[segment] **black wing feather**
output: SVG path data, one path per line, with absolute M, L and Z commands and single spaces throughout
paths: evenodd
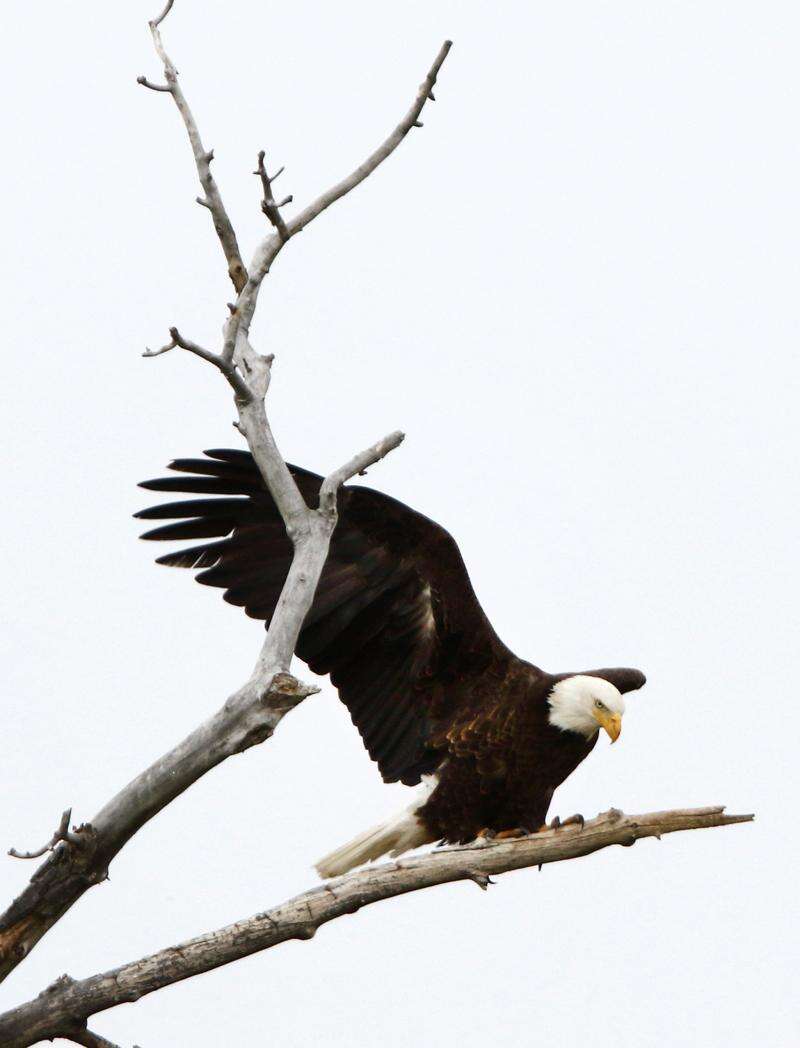
M 512 657 L 496 636 L 477 601 L 455 542 L 443 528 L 390 497 L 366 488 L 346 486 L 340 494 L 339 520 L 314 600 L 299 638 L 297 653 L 317 674 L 329 673 L 385 780 L 413 783 L 438 764 L 442 754 L 431 746 L 432 731 L 454 710 L 458 689 L 441 687 L 494 662 Z M 213 538 L 217 541 L 161 556 L 158 563 L 204 569 L 195 577 L 203 584 L 223 588 L 225 601 L 243 607 L 249 616 L 270 620 L 291 561 L 292 549 L 279 514 L 248 451 L 212 449 L 202 458 L 178 458 L 168 467 L 182 476 L 146 480 L 141 486 L 153 491 L 195 493 L 217 497 L 168 503 L 141 511 L 136 517 L 147 520 L 176 520 L 145 533 L 145 539 Z M 294 466 L 289 467 L 308 505 L 316 506 L 321 477 Z

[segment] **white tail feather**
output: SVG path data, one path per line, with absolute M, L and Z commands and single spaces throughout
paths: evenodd
M 424 805 L 437 783 L 436 776 L 425 776 L 422 789 L 411 806 L 385 822 L 363 833 L 318 861 L 314 866 L 322 879 L 338 876 L 357 866 L 387 854 L 395 857 L 409 850 L 436 839 L 417 816 L 418 810 Z

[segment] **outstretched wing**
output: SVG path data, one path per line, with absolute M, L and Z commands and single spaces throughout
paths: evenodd
M 413 785 L 442 758 L 431 744 L 432 734 L 471 701 L 475 678 L 489 671 L 501 678 L 511 655 L 494 632 L 476 598 L 456 543 L 442 527 L 388 496 L 361 486 L 346 486 L 339 493 L 339 519 L 312 606 L 301 631 L 296 653 L 318 674 L 329 674 L 384 779 Z M 291 561 L 292 549 L 281 518 L 248 451 L 214 450 L 205 452 L 206 458 L 174 460 L 168 468 L 182 475 L 143 482 L 143 488 L 214 496 L 151 507 L 135 515 L 146 520 L 174 520 L 142 535 L 149 540 L 208 540 L 157 559 L 159 563 L 199 569 L 198 582 L 225 589 L 224 600 L 244 608 L 249 616 L 270 621 Z M 321 477 L 296 467 L 289 467 L 307 503 L 316 505 Z

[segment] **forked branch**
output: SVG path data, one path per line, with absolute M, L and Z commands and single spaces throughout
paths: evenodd
M 171 94 L 186 128 L 193 152 L 199 180 L 205 195 L 198 201 L 210 210 L 216 232 L 228 264 L 228 272 L 236 291 L 240 292 L 247 278 L 247 272 L 243 263 L 236 235 L 210 167 L 214 152 L 205 149 L 194 117 L 179 83 L 177 70 L 165 51 L 159 27 L 171 10 L 175 0 L 170 0 L 160 15 L 149 23 L 155 48 L 163 66 L 166 84 L 157 86 L 143 76 L 137 78 L 138 83 L 153 90 Z
M 226 700 L 223 708 L 128 784 L 102 808 L 89 824 L 70 834 L 66 812 L 50 844 L 54 853 L 36 872 L 25 890 L 0 919 L 0 981 L 20 963 L 40 939 L 89 888 L 107 879 L 109 864 L 127 842 L 150 819 L 220 762 L 270 738 L 285 714 L 318 689 L 300 682 L 287 672 L 299 632 L 312 601 L 336 521 L 336 495 L 342 483 L 374 463 L 402 442 L 403 433 L 395 432 L 358 455 L 325 478 L 326 502 L 318 511 L 303 507 L 303 524 L 290 570 L 260 653 L 249 680 Z M 241 408 L 243 413 L 264 411 L 263 403 L 251 402 Z
M 146 349 L 142 356 L 148 358 L 162 355 L 176 348 L 181 348 L 197 356 L 216 367 L 225 377 L 233 389 L 237 397 L 247 403 L 252 397 L 252 391 L 239 373 L 235 365 L 227 357 L 215 353 L 202 347 L 190 340 L 183 338 L 177 328 L 173 326 L 170 330 L 170 341 L 159 348 L 155 350 Z
M 657 837 L 684 830 L 723 826 L 752 820 L 753 815 L 725 815 L 722 806 L 626 816 L 614 809 L 586 823 L 583 829 L 554 830 L 511 841 L 487 841 L 436 850 L 421 856 L 367 868 L 317 887 L 273 909 L 84 980 L 70 981 L 0 1017 L 0 1043 L 6 1048 L 28 1048 L 42 1039 L 59 1036 L 60 1031 L 118 1004 L 133 1001 L 162 988 L 293 939 L 310 940 L 320 926 L 382 900 L 445 883 L 468 879 L 486 890 L 491 877 L 513 870 L 577 858 L 613 845 L 629 846 L 644 837 Z
M 62 842 L 74 845 L 80 841 L 77 831 L 70 831 L 69 827 L 72 811 L 70 807 L 63 812 L 58 827 L 49 841 L 38 849 L 26 852 L 21 852 L 14 848 L 10 848 L 8 852 L 9 856 L 20 859 L 29 860 L 39 858 L 48 852 L 52 852 L 57 845 Z
M 418 120 L 449 47 L 446 43 L 419 91 L 410 111 L 386 141 L 353 174 L 323 195 L 288 224 L 284 222 L 275 203 L 268 174 L 260 157 L 267 216 L 275 227 L 258 248 L 249 274 L 241 259 L 237 238 L 210 168 L 214 153 L 206 150 L 193 115 L 179 83 L 178 72 L 164 48 L 160 27 L 175 2 L 170 0 L 160 14 L 149 23 L 154 45 L 163 67 L 165 84 L 155 84 L 141 76 L 139 82 L 150 89 L 171 94 L 185 125 L 204 194 L 200 201 L 210 211 L 237 295 L 225 325 L 221 351 L 217 353 L 183 337 L 176 326 L 170 329 L 170 342 L 144 355 L 157 356 L 179 347 L 217 367 L 233 390 L 238 423 L 294 544 L 295 555 L 258 659 L 247 682 L 231 695 L 220 710 L 114 796 L 89 823 L 71 836 L 67 824 L 37 854 L 53 851 L 18 898 L 0 918 L 0 982 L 89 887 L 107 879 L 108 864 L 133 835 L 162 808 L 227 757 L 268 739 L 286 712 L 316 690 L 292 678 L 288 669 L 302 623 L 311 605 L 336 521 L 336 496 L 340 485 L 399 445 L 403 434 L 393 433 L 330 474 L 324 482 L 320 508 L 306 506 L 276 444 L 268 422 L 264 402 L 270 379 L 272 356 L 258 354 L 250 344 L 248 335 L 262 281 L 283 244 L 331 203 L 359 183 L 389 155 Z
M 253 173 L 260 177 L 263 195 L 262 210 L 271 223 L 276 229 L 283 242 L 288 239 L 289 233 L 285 223 L 280 213 L 279 209 L 292 201 L 293 197 L 289 195 L 279 202 L 275 200 L 272 190 L 272 184 L 284 169 L 280 168 L 271 178 L 267 173 L 265 165 L 265 151 L 261 150 L 258 155 L 257 162 L 257 170 Z
M 409 110 L 390 134 L 359 166 L 346 177 L 322 194 L 286 224 L 285 232 L 277 232 L 263 241 L 256 251 L 250 265 L 248 280 L 237 301 L 243 327 L 248 328 L 261 282 L 287 240 L 299 232 L 331 205 L 350 192 L 375 171 L 377 167 L 393 153 L 412 129 L 423 126 L 419 119 L 425 105 L 430 100 L 434 100 L 433 89 L 442 66 L 452 46 L 452 42 L 447 40 L 442 45 L 432 65 L 420 86 Z

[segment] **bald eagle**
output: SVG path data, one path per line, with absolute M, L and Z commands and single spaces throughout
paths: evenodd
M 316 674 L 329 675 L 385 782 L 423 785 L 411 807 L 319 861 L 316 867 L 323 877 L 336 876 L 360 863 L 436 841 L 468 842 L 480 834 L 511 836 L 538 830 L 544 822 L 554 791 L 593 749 L 601 729 L 616 741 L 625 707 L 623 695 L 646 683 L 641 671 L 622 668 L 551 674 L 515 656 L 499 639 L 478 602 L 457 545 L 445 529 L 390 496 L 352 484 L 339 492 L 339 519 L 312 606 L 300 634 L 296 653 Z M 249 453 L 225 449 L 206 451 L 204 458 L 174 460 L 168 468 L 179 475 L 142 482 L 144 489 L 213 496 L 153 506 L 135 515 L 146 520 L 174 520 L 142 535 L 147 540 L 208 540 L 158 558 L 158 563 L 203 570 L 195 577 L 202 584 L 225 589 L 224 599 L 257 619 L 270 620 L 290 564 L 292 548 L 280 516 Z M 289 469 L 308 504 L 315 506 L 322 478 L 292 465 Z

